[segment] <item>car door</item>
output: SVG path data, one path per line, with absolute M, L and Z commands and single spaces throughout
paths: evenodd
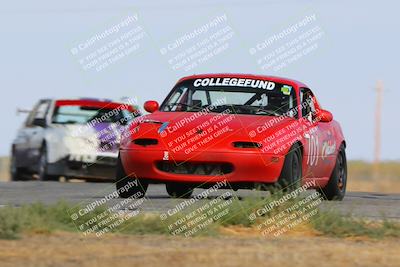
M 323 173 L 321 167 L 321 154 L 323 139 L 321 125 L 316 119 L 316 115 L 318 104 L 314 95 L 310 89 L 306 88 L 300 88 L 301 114 L 301 119 L 300 119 L 303 129 L 303 137 L 304 142 L 303 151 L 303 175 L 306 178 L 321 178 Z
M 34 112 L 36 105 L 29 113 L 27 118 L 24 123 L 22 127 L 18 130 L 17 135 L 13 142 L 13 157 L 14 155 L 16 161 L 15 162 L 16 166 L 19 167 L 25 168 L 29 166 L 30 166 L 29 147 L 29 128 L 33 119 Z
M 24 133 L 26 137 L 27 146 L 27 150 L 26 159 L 29 164 L 28 166 L 32 169 L 36 170 L 36 166 L 39 159 L 41 149 L 43 142 L 47 124 L 47 115 L 49 108 L 50 104 L 50 100 L 40 100 L 38 104 L 35 107 L 28 121 L 24 130 Z

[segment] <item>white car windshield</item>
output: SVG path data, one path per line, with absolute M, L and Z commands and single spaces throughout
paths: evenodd
M 112 109 L 93 107 L 88 106 L 68 105 L 61 105 L 63 106 L 56 107 L 53 114 L 52 123 L 59 124 L 85 124 L 89 122 L 97 119 L 102 122 L 107 123 L 114 123 L 120 121 L 127 121 L 123 118 L 128 117 L 129 113 L 127 110 L 119 110 L 117 111 Z

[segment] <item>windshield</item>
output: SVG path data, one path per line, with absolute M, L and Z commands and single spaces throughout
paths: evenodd
M 70 105 L 62 105 L 57 107 L 56 107 L 53 114 L 52 123 L 61 124 L 85 124 L 94 121 L 97 123 L 101 122 L 104 123 L 112 123 L 121 122 L 122 125 L 128 123 L 127 119 L 132 117 L 131 113 L 127 110 L 122 109 L 120 110 L 105 108 L 101 108 L 88 106 Z
M 295 90 L 290 85 L 280 84 L 275 82 L 255 79 L 247 79 L 229 78 L 225 77 L 223 78 L 211 78 L 188 80 L 177 85 L 173 90 L 169 97 L 163 104 L 160 110 L 168 112 L 176 112 L 189 111 L 193 112 L 200 111 L 205 109 L 211 112 L 221 113 L 228 109 L 238 114 L 246 114 L 261 115 L 278 116 L 285 115 L 294 117 L 295 115 L 293 111 L 296 104 Z

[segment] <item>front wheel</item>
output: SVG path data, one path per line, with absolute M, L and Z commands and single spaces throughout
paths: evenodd
M 45 145 L 41 148 L 38 165 L 38 176 L 40 181 L 57 181 L 59 177 L 54 175 L 49 175 L 48 172 L 48 166 L 47 149 Z
M 17 157 L 15 154 L 15 152 L 12 152 L 10 164 L 10 172 L 11 180 L 14 181 L 18 181 L 25 180 L 23 170 L 22 172 L 22 168 L 18 167 L 17 161 Z
M 132 197 L 137 198 L 143 198 L 145 195 L 148 187 L 148 183 L 144 180 L 133 178 L 127 175 L 124 169 L 120 156 L 118 156 L 117 164 L 116 169 L 116 178 L 115 183 L 118 195 L 122 198 L 128 198 Z
M 302 159 L 301 152 L 300 148 L 298 144 L 294 144 L 289 151 L 285 157 L 284 164 L 279 178 L 277 184 L 278 188 L 285 190 L 283 191 L 293 190 L 299 187 L 301 183 L 302 173 Z
M 166 186 L 166 190 L 170 197 L 175 198 L 186 198 L 186 199 L 190 198 L 193 192 L 193 188 L 185 184 L 173 183 L 167 183 Z
M 328 183 L 325 187 L 318 190 L 326 200 L 337 200 L 342 201 L 345 195 L 347 180 L 347 161 L 346 156 L 345 149 L 343 145 L 340 146 L 339 152 L 337 157 L 335 166 Z

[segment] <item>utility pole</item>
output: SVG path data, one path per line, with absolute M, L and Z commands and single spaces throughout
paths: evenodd
M 377 92 L 376 99 L 375 121 L 375 138 L 374 159 L 374 173 L 375 177 L 377 177 L 379 173 L 379 166 L 381 158 L 381 118 L 382 112 L 383 90 L 383 84 L 382 80 L 377 82 L 376 91 Z

